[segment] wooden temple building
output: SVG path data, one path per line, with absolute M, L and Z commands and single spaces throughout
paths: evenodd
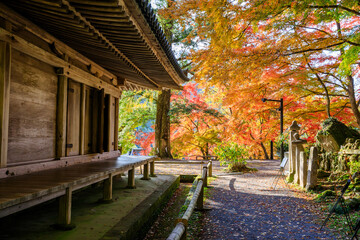
M 148 2 L 141 0 L 0 0 L 0 151 L 0 218 L 54 198 L 60 198 L 59 224 L 66 225 L 71 224 L 71 195 L 73 191 L 100 181 L 104 181 L 104 200 L 111 200 L 112 176 L 129 171 L 129 187 L 134 187 L 134 168 L 144 164 L 144 178 L 149 179 L 149 172 L 153 172 L 153 159 L 145 157 L 139 158 L 119 158 L 118 143 L 118 105 L 121 92 L 126 89 L 150 88 L 159 90 L 164 88 L 179 89 L 186 77 L 179 66 Z

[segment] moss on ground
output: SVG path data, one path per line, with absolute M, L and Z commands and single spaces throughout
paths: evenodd
M 175 192 L 173 196 L 169 201 L 167 205 L 156 220 L 144 239 L 145 240 L 161 239 L 165 239 L 169 236 L 175 225 L 175 222 L 179 215 L 179 213 L 191 188 L 192 184 L 186 183 L 182 183 L 178 189 Z M 202 219 L 202 212 L 194 211 L 194 212 L 189 221 L 189 227 L 187 233 L 187 239 L 199 239 L 198 235 L 200 231 Z

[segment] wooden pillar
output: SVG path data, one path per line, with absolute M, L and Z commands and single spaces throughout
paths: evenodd
M 99 95 L 99 106 L 98 125 L 98 151 L 99 153 L 103 153 L 104 151 L 104 117 L 105 99 L 105 93 L 104 89 L 101 89 Z
M 115 151 L 118 150 L 118 140 L 119 124 L 119 98 L 115 98 L 115 118 L 114 135 L 114 149 Z
M 155 161 L 154 160 L 150 162 L 150 177 L 156 177 L 155 172 Z
M 106 120 L 105 123 L 104 121 L 106 134 L 104 134 L 106 138 L 105 140 L 104 138 L 104 145 L 105 149 L 103 149 L 107 152 L 110 152 L 111 150 L 111 144 L 113 140 L 113 139 L 110 138 L 111 134 L 110 132 L 111 128 L 112 121 L 111 116 L 111 95 L 107 94 L 105 96 L 105 110 L 106 108 L 105 116 L 106 114 L 105 119 Z
M 68 79 L 64 74 L 64 70 L 63 68 L 59 68 L 57 69 L 58 79 L 57 105 L 56 128 L 56 159 L 60 159 L 61 157 L 65 157 L 66 153 L 66 135 L 67 113 L 67 101 L 68 83 Z
M 132 169 L 128 170 L 128 184 L 127 188 L 134 189 L 136 188 L 135 181 L 135 169 L 133 166 Z
M 0 158 L 1 156 L 0 163 L 0 167 L 6 167 L 7 163 L 8 144 L 9 118 L 10 89 L 10 84 L 11 62 L 11 48 L 10 44 L 2 41 L 0 41 L 0 126 L 1 124 L 0 133 Z
M 80 155 L 84 155 L 85 153 L 85 121 L 86 115 L 85 117 L 86 99 L 86 92 L 85 85 L 83 84 L 81 84 L 81 88 L 80 107 L 80 146 L 79 144 L 80 150 Z
M 64 195 L 59 198 L 59 210 L 58 225 L 57 223 L 58 228 L 65 229 L 63 230 L 71 229 L 75 227 L 72 223 L 71 225 L 71 212 L 72 192 L 72 188 L 70 187 L 69 186 L 66 190 L 65 195 Z
M 151 179 L 149 175 L 149 163 L 148 161 L 145 165 L 144 163 L 144 169 L 143 178 L 140 179 L 144 180 L 149 180 Z
M 105 180 L 104 181 L 103 197 L 103 201 L 108 202 L 112 202 L 112 198 L 113 182 L 113 174 L 109 174 L 109 178 Z

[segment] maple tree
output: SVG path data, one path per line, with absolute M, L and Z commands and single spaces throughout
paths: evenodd
M 311 141 L 319 127 L 319 123 L 327 117 L 334 116 L 347 123 L 360 125 L 359 102 L 356 94 L 358 90 L 355 83 L 358 78 L 359 30 L 359 4 L 355 1 L 297 1 L 265 0 L 241 1 L 179 0 L 173 2 L 170 8 L 163 9 L 160 13 L 175 20 L 186 32 L 190 25 L 192 30 L 185 41 L 197 43 L 188 58 L 192 63 L 192 71 L 195 72 L 194 79 L 205 92 L 216 89 L 217 100 L 221 106 L 220 112 L 227 113 L 227 121 L 223 123 L 222 141 L 233 141 L 250 146 L 250 152 L 256 153 L 260 149 L 264 151 L 269 140 L 275 140 L 278 136 L 279 122 L 275 103 L 264 104 L 259 100 L 263 97 L 277 99 L 283 97 L 285 104 L 285 128 L 294 120 L 298 120 Z M 231 139 L 235 133 L 237 138 Z
M 208 105 L 202 97 L 202 95 L 194 82 L 190 82 L 185 85 L 183 90 L 178 92 L 172 96 L 171 109 L 170 114 L 171 118 L 172 146 L 174 154 L 178 157 L 182 157 L 187 155 L 200 154 L 207 157 L 211 152 L 211 148 L 220 143 L 220 134 L 224 116 L 217 110 Z
M 156 105 L 157 91 L 147 90 L 145 91 L 124 91 L 119 102 L 119 145 L 123 154 L 127 153 L 132 148 L 136 146 L 143 148 L 145 154 L 149 154 L 152 150 L 152 146 L 154 142 L 154 128 L 156 109 Z

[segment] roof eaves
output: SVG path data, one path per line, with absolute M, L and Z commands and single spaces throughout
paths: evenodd
M 160 45 L 162 49 L 171 63 L 173 67 L 182 80 L 183 82 L 188 81 L 188 79 L 178 63 L 171 48 L 171 46 L 167 40 L 161 27 L 157 19 L 157 17 L 148 0 L 135 0 L 143 15 L 148 24 Z

